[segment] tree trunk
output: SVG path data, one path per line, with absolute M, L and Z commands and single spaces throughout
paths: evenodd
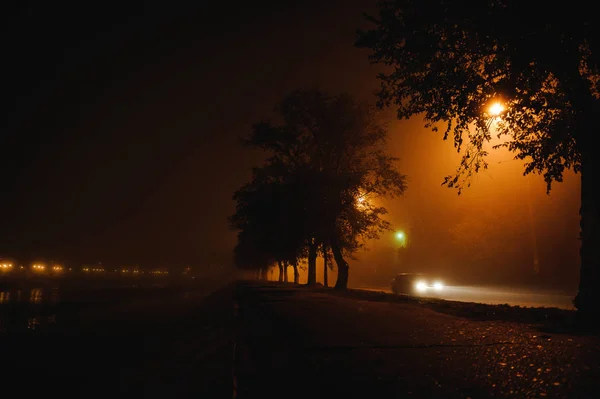
M 328 266 L 329 268 L 328 261 L 328 256 L 326 247 L 324 247 L 323 261 L 324 267 L 323 283 L 324 287 L 328 287 Z
M 295 261 L 292 263 L 294 274 L 294 284 L 299 284 L 299 272 L 298 268 L 297 261 Z
M 600 176 L 600 163 L 589 148 L 582 151 L 581 187 L 580 228 L 580 237 L 581 241 L 580 254 L 581 261 L 579 291 L 574 302 L 580 314 L 590 321 L 600 322 L 600 292 L 598 288 L 600 284 L 600 244 L 600 227 L 599 212 L 600 198 L 595 187 Z
M 286 260 L 284 263 L 283 261 L 283 272 L 284 270 L 283 279 L 284 277 L 283 281 L 287 283 L 288 281 L 288 268 L 289 264 Z
M 338 269 L 338 275 L 336 283 L 334 288 L 338 290 L 343 290 L 347 289 L 349 274 L 349 266 L 343 257 L 342 252 L 337 240 L 332 240 L 331 247 L 332 252 Z
M 309 244 L 308 263 L 308 278 L 307 285 L 316 285 L 316 267 L 317 251 L 318 245 L 315 243 L 313 238 L 313 242 Z
M 283 263 L 282 261 L 278 261 L 279 273 L 278 281 L 281 282 L 283 282 L 283 278 L 284 268 Z

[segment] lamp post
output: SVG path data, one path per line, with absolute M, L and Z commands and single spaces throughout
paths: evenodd
M 394 233 L 394 237 L 395 243 L 394 248 L 396 264 L 399 265 L 402 263 L 404 252 L 407 246 L 407 235 L 403 230 L 399 230 Z
M 398 231 L 395 233 L 395 237 L 401 247 L 406 247 L 406 234 L 402 231 Z

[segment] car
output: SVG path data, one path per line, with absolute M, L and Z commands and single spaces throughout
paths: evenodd
M 391 282 L 392 291 L 396 294 L 423 295 L 439 294 L 445 287 L 441 279 L 432 277 L 422 273 L 398 273 Z

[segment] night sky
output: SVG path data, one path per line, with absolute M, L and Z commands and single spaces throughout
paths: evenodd
M 198 2 L 194 5 L 147 4 L 91 2 L 58 5 L 45 2 L 21 2 L 20 9 L 4 10 L 3 91 L 10 104 L 3 112 L 1 145 L 4 158 L 0 172 L 2 182 L 0 251 L 6 256 L 42 256 L 78 261 L 160 262 L 198 262 L 214 256 L 217 261 L 229 259 L 234 237 L 227 229 L 226 217 L 233 211 L 232 192 L 250 176 L 249 167 L 261 159 L 239 147 L 239 137 L 247 134 L 252 123 L 270 114 L 275 103 L 288 91 L 298 87 L 318 87 L 361 90 L 361 75 L 370 79 L 368 93 L 375 86 L 364 54 L 352 48 L 354 32 L 370 2 L 350 6 L 343 2 L 291 1 L 283 2 Z
M 0 145 L 2 149 L 0 212 L 1 222 L 0 255 L 27 259 L 39 257 L 77 263 L 95 262 L 136 263 L 152 265 L 229 262 L 235 238 L 225 219 L 235 210 L 231 194 L 250 177 L 250 167 L 260 163 L 261 155 L 241 148 L 239 141 L 256 121 L 270 117 L 275 103 L 295 88 L 319 88 L 334 92 L 346 91 L 373 102 L 377 69 L 369 64 L 366 51 L 353 48 L 356 29 L 365 25 L 361 12 L 373 9 L 373 1 L 312 1 L 198 2 L 176 8 L 171 1 L 156 5 L 125 3 L 112 7 L 110 2 L 86 2 L 58 5 L 47 2 L 20 2 L 20 8 L 2 11 L 3 93 L 9 104 L 2 109 Z M 497 155 L 490 170 L 477 177 L 475 185 L 460 197 L 439 183 L 455 170 L 459 159 L 451 144 L 423 128 L 419 121 L 391 122 L 390 151 L 401 157 L 400 170 L 409 176 L 409 189 L 404 198 L 387 202 L 392 223 L 411 232 L 415 249 L 422 255 L 418 264 L 459 270 L 461 255 L 448 232 L 461 231 L 478 237 L 489 233 L 489 242 L 507 241 L 511 250 L 494 249 L 503 255 L 502 264 L 490 266 L 497 274 L 485 269 L 463 270 L 470 274 L 515 276 L 531 264 L 531 231 L 536 235 L 541 267 L 552 279 L 574 285 L 578 277 L 578 179 L 570 173 L 547 197 L 541 177 L 522 178 L 522 164 L 511 160 L 510 154 Z M 367 271 L 377 260 L 389 243 L 387 235 L 355 264 Z M 527 216 L 528 203 L 533 206 L 533 218 Z

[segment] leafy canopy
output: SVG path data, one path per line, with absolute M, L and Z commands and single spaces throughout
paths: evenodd
M 366 16 L 375 26 L 372 30 L 360 31 L 357 46 L 372 49 L 370 60 L 386 65 L 386 71 L 380 74 L 379 106 L 396 106 L 399 119 L 424 115 L 427 127 L 444 126 L 444 140 L 451 135 L 458 150 L 463 150 L 463 158 L 455 176 L 447 176 L 445 183 L 460 190 L 469 185 L 472 174 L 487 166 L 485 144 L 491 140 L 493 116 L 486 110 L 495 101 L 502 101 L 506 110 L 498 122 L 495 135 L 506 140 L 501 145 L 514 152 L 517 159 L 525 160 L 525 174 L 533 172 L 543 174 L 549 191 L 553 181 L 561 181 L 565 168 L 580 172 L 582 154 L 593 126 L 593 114 L 599 110 L 598 38 L 593 30 L 596 17 L 587 4 L 569 3 L 569 7 L 556 7 L 542 1 L 489 0 L 476 2 L 433 0 L 379 1 L 377 17 Z

